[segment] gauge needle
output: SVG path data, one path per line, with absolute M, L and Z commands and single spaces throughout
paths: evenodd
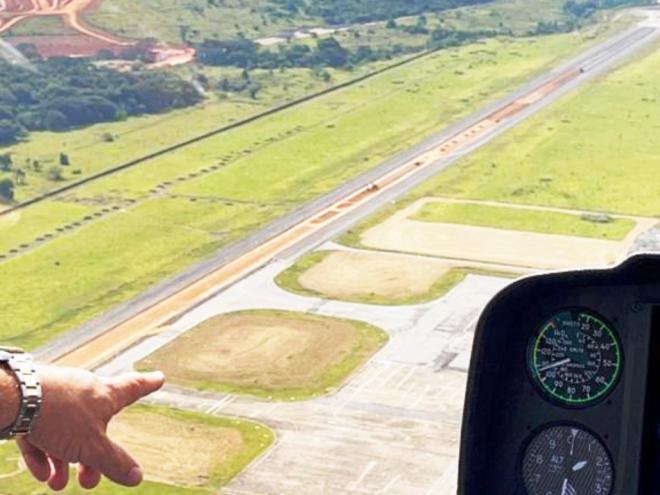
M 572 469 L 573 472 L 577 472 L 577 471 L 581 470 L 587 466 L 588 462 L 589 461 L 580 461 L 575 464 Z
M 561 495 L 577 495 L 577 492 L 575 488 L 570 484 L 569 483 L 568 479 L 565 479 L 563 484 L 562 487 Z
M 549 364 L 539 369 L 538 368 L 538 372 L 542 372 L 571 363 L 571 358 L 567 358 L 558 362 Z

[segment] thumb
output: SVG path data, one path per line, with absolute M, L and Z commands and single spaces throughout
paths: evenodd
M 145 373 L 131 372 L 119 376 L 106 379 L 105 384 L 110 388 L 111 394 L 115 401 L 115 413 L 132 404 L 142 398 L 160 389 L 164 385 L 165 378 L 162 372 L 155 372 Z

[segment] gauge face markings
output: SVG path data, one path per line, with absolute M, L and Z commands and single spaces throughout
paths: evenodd
M 608 394 L 613 388 L 621 373 L 622 363 L 621 345 L 615 330 L 600 317 L 585 309 L 572 309 L 559 312 L 544 324 L 530 342 L 529 353 L 529 366 L 531 374 L 546 396 L 565 404 L 579 406 L 588 404 Z
M 525 450 L 522 462 L 522 475 L 525 488 L 529 495 L 610 495 L 613 489 L 614 471 L 609 453 L 601 441 L 586 430 L 575 426 L 553 426 L 542 431 L 533 438 Z

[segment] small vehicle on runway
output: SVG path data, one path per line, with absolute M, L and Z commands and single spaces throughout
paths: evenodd
M 464 416 L 459 475 L 458 495 L 655 495 L 660 493 L 660 255 L 636 255 L 614 269 L 567 272 L 528 277 L 515 283 L 496 296 L 483 312 L 476 331 Z

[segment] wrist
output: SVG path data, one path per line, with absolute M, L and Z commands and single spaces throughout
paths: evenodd
M 0 408 L 0 431 L 1 431 L 13 425 L 17 419 L 20 411 L 21 397 L 20 388 L 15 374 L 5 366 L 0 366 L 0 394 L 2 406 Z

